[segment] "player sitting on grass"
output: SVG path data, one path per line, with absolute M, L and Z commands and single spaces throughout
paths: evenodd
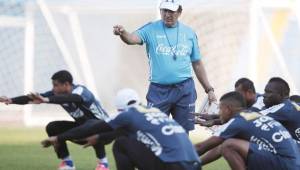
M 246 104 L 242 95 L 237 92 L 229 92 L 221 97 L 220 102 L 220 112 L 219 112 L 223 125 L 219 127 L 212 137 L 202 142 L 195 145 L 196 148 L 199 155 L 203 155 L 208 151 L 219 146 L 221 154 L 227 161 L 232 170 L 238 170 L 296 170 L 300 170 L 300 154 L 296 144 L 287 130 L 278 122 L 268 116 L 263 116 L 256 112 L 246 111 Z M 220 157 L 211 157 L 210 161 L 214 161 Z
M 98 100 L 96 100 L 93 94 L 85 87 L 81 85 L 77 85 L 73 84 L 73 80 L 72 75 L 67 71 L 64 70 L 56 72 L 52 77 L 53 90 L 40 94 L 36 93 L 32 93 L 28 95 L 21 96 L 13 98 L 1 97 L 0 102 L 3 102 L 7 104 L 32 104 L 49 103 L 60 104 L 69 114 L 76 121 L 54 121 L 49 123 L 46 127 L 46 131 L 49 136 L 53 136 L 58 135 L 71 129 L 74 129 L 74 131 L 79 128 L 92 125 L 96 120 L 107 120 L 108 116 L 101 106 Z M 65 141 L 61 141 L 54 145 L 54 149 L 57 155 L 62 161 L 59 166 L 58 170 L 75 170 L 75 167 L 71 158 Z M 94 146 L 94 147 L 98 160 L 96 170 L 108 170 L 108 163 L 107 159 L 105 155 L 104 145 L 100 143 Z M 85 144 L 79 141 L 72 141 L 79 144 Z
M 184 129 L 179 124 L 156 108 L 148 108 L 139 104 L 139 98 L 136 92 L 131 89 L 124 89 L 119 91 L 116 98 L 116 104 L 117 108 L 120 112 L 115 118 L 107 123 L 105 122 L 100 122 L 96 125 L 92 127 L 81 129 L 74 134 L 70 131 L 57 136 L 53 136 L 41 142 L 45 146 L 68 140 L 80 139 L 91 135 L 99 133 L 98 135 L 87 138 L 88 145 L 92 145 L 100 142 L 104 138 L 102 133 L 112 132 L 120 128 L 125 130 L 127 134 L 117 138 L 113 146 L 113 152 L 116 162 L 117 170 L 133 170 L 136 168 L 143 170 L 197 170 L 201 169 L 200 165 L 200 161 L 196 152 Z

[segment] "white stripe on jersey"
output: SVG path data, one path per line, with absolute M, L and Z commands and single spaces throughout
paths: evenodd
M 259 111 L 262 115 L 266 115 L 270 113 L 273 113 L 277 111 L 286 105 L 284 103 L 280 103 L 282 104 L 275 105 L 267 109 L 260 111 Z
M 222 132 L 223 132 L 227 129 L 230 124 L 234 122 L 235 118 L 233 118 L 226 123 L 226 124 L 219 126 L 213 134 L 213 136 L 220 136 Z
M 259 96 L 261 97 L 258 97 L 256 101 L 256 102 L 251 106 L 260 110 L 265 106 L 265 105 L 263 101 L 264 97 L 263 96 Z
M 76 94 L 81 95 L 83 91 L 83 88 L 79 86 L 77 87 L 74 89 L 73 88 L 72 94 Z

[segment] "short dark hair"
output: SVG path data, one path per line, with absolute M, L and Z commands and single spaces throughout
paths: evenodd
M 268 82 L 270 83 L 272 82 L 277 83 L 278 87 L 280 90 L 281 95 L 284 97 L 288 97 L 290 92 L 290 88 L 287 82 L 283 79 L 279 77 L 275 77 L 271 78 Z
M 290 100 L 297 103 L 300 103 L 300 96 L 298 95 L 293 95 L 289 97 Z
M 229 92 L 223 95 L 220 99 L 221 103 L 222 102 L 226 101 L 231 103 L 233 106 L 238 107 L 245 108 L 247 107 L 246 102 L 243 96 L 238 92 L 232 91 L 233 92 Z
M 235 88 L 236 88 L 241 85 L 243 91 L 245 91 L 252 90 L 255 94 L 256 92 L 254 84 L 250 79 L 246 78 L 241 78 L 237 80 L 235 84 Z
M 53 80 L 55 80 L 61 83 L 63 83 L 67 82 L 71 84 L 73 83 L 73 78 L 71 74 L 71 73 L 66 70 L 62 70 L 60 71 L 59 71 L 53 74 L 51 78 Z

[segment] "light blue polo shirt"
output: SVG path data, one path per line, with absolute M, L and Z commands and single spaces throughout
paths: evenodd
M 181 82 L 187 79 L 192 77 L 192 67 L 191 62 L 197 61 L 201 59 L 198 43 L 197 37 L 194 31 L 189 27 L 179 22 L 177 22 L 176 26 L 169 28 L 165 26 L 162 20 L 160 20 L 153 22 L 149 23 L 138 29 L 135 33 L 139 36 L 142 41 L 142 44 L 146 43 L 146 49 L 149 60 L 150 70 L 150 81 L 154 83 L 163 84 L 173 84 Z

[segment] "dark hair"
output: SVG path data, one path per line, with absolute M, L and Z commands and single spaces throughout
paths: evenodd
M 290 100 L 297 103 L 300 103 L 300 96 L 298 95 L 293 95 L 289 97 Z
M 288 97 L 290 92 L 290 88 L 287 82 L 283 79 L 279 77 L 274 77 L 270 79 L 268 83 L 274 82 L 275 83 L 278 85 L 278 89 L 280 89 L 280 92 L 283 97 Z
M 67 70 L 63 70 L 59 71 L 53 74 L 51 78 L 53 80 L 55 80 L 61 83 L 69 82 L 71 85 L 73 82 L 73 78 L 70 72 L 66 71 Z
M 221 103 L 222 102 L 226 101 L 231 103 L 233 106 L 238 107 L 246 108 L 246 102 L 243 96 L 238 92 L 232 91 L 234 92 L 229 92 L 223 95 L 220 99 Z
M 255 94 L 256 92 L 254 85 L 254 84 L 250 79 L 246 78 L 241 78 L 237 80 L 235 84 L 235 88 L 236 88 L 241 85 L 243 91 L 245 91 L 252 90 Z

